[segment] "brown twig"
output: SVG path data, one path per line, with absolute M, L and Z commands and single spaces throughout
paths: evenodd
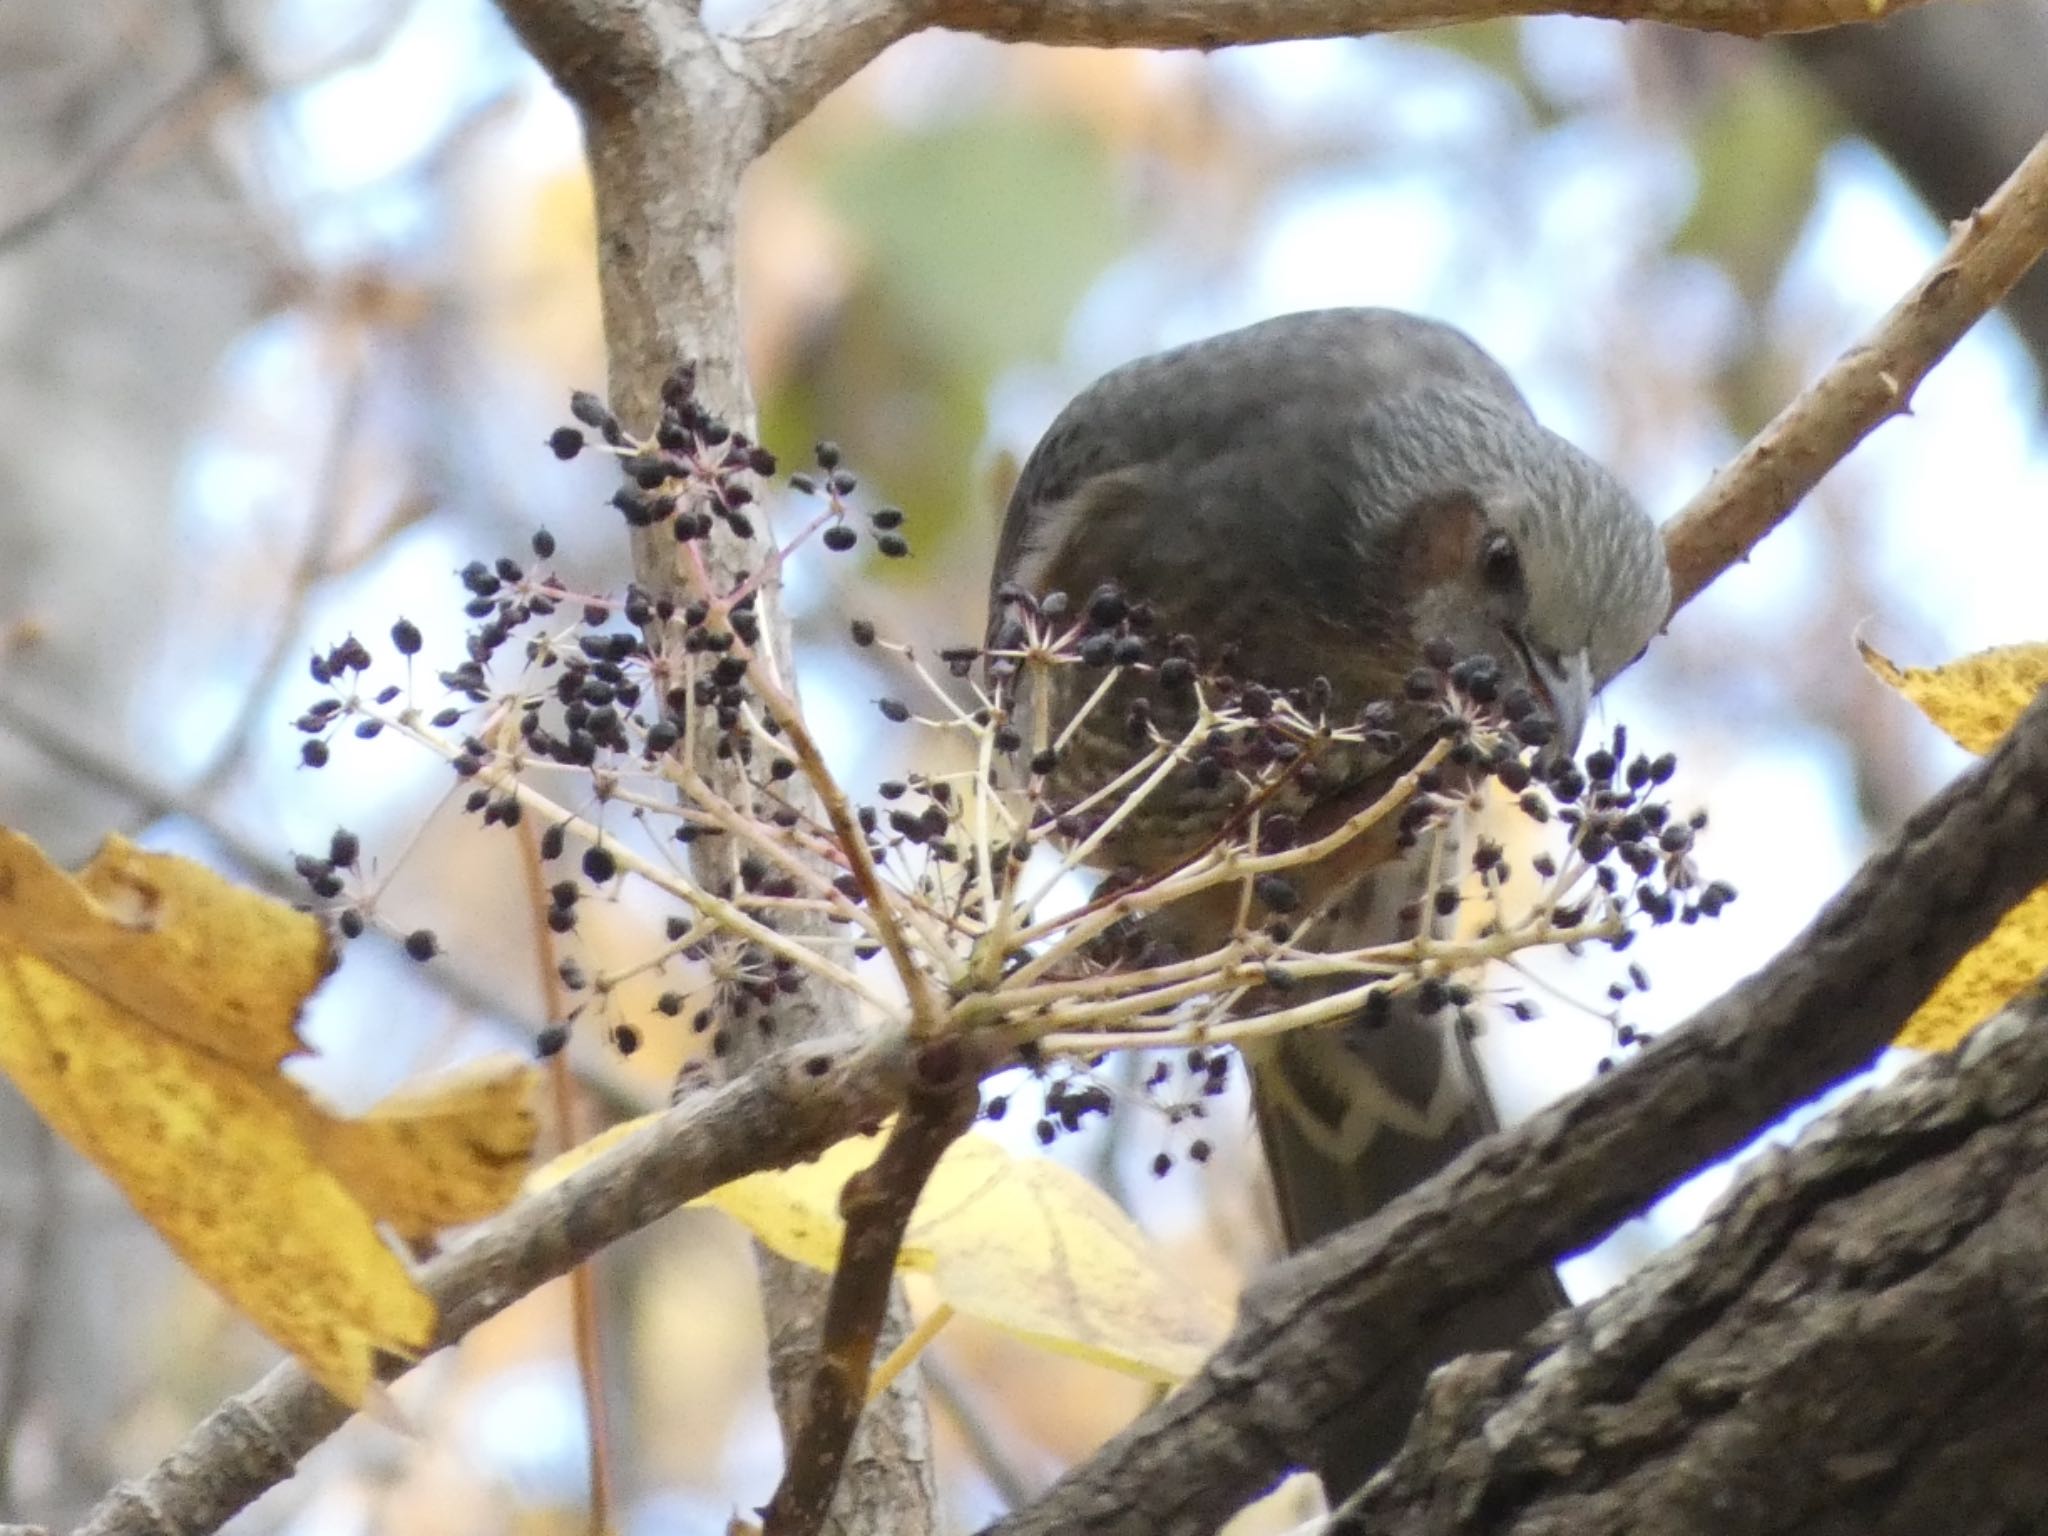
M 977 1081 L 959 1040 L 938 1040 L 920 1047 L 908 1098 L 877 1160 L 848 1181 L 839 1200 L 845 1231 L 827 1302 L 819 1350 L 803 1420 L 791 1444 L 782 1480 L 764 1514 L 764 1536 L 814 1536 L 824 1525 L 867 1394 L 877 1345 L 894 1284 L 894 1267 L 911 1214 L 942 1153 L 971 1125 L 978 1102 Z
M 938 1031 L 938 1009 L 925 973 L 914 958 L 896 916 L 896 907 L 885 891 L 867 842 L 844 792 L 823 758 L 794 699 L 767 677 L 756 678 L 755 691 L 785 737 L 812 795 L 824 812 L 840 851 L 908 998 L 913 1032 L 921 1038 L 930 1038 Z M 742 654 L 753 657 L 753 649 L 735 641 Z
M 2048 248 L 2048 137 L 2044 137 L 1977 212 L 1959 224 L 1944 254 L 1859 344 L 1849 350 L 1729 461 L 1665 528 L 1675 614 L 1772 531 L 1850 450 L 1891 416 L 1909 413 L 1912 393 L 1928 372 L 2013 286 Z
M 593 1263 L 577 1265 L 568 1276 L 572 1323 L 572 1345 L 586 1415 L 587 1467 L 590 1492 L 587 1525 L 590 1536 L 604 1536 L 611 1528 L 612 1484 L 601 1331 Z M 555 937 L 545 918 L 550 905 L 545 886 L 538 834 L 532 821 L 522 821 L 520 832 L 521 869 L 527 900 L 536 976 L 548 1021 L 554 1024 L 562 1019 L 567 1001 L 557 965 Z M 546 1072 L 558 1146 L 565 1152 L 581 1142 L 576 1091 L 564 1052 L 556 1051 L 548 1060 Z

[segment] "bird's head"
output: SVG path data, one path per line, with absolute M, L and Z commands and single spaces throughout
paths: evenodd
M 1558 727 L 1555 751 L 1575 751 L 1595 694 L 1641 652 L 1668 615 L 1670 581 L 1662 544 L 1649 517 L 1606 469 L 1526 414 L 1492 399 L 1449 390 L 1417 391 L 1396 402 L 1361 462 L 1372 464 L 1371 506 L 1394 528 L 1409 631 L 1418 646 L 1441 636 L 1462 655 L 1491 654 L 1511 679 L 1527 685 L 1544 701 Z

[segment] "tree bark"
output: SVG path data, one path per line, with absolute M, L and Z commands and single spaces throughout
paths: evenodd
M 737 289 L 736 225 L 741 177 L 768 142 L 768 88 L 737 70 L 690 7 L 653 0 L 587 0 L 574 4 L 505 0 L 505 14 L 581 115 L 595 197 L 599 276 L 613 407 L 634 431 L 649 432 L 659 417 L 661 383 L 678 365 L 693 364 L 701 397 L 736 430 L 754 431 L 754 406 L 743 359 Z M 899 1378 L 862 1416 L 827 1532 L 840 1536 L 877 1532 L 915 1536 L 932 1528 L 936 1495 L 928 1422 L 914 1371 Z M 758 1248 L 773 1393 L 786 1445 L 797 1439 L 829 1278 Z M 855 1000 L 811 984 L 804 998 L 781 1009 L 775 1045 L 852 1030 L 857 1025 Z M 666 525 L 633 532 L 634 582 L 651 596 L 687 597 L 677 544 Z M 761 648 L 794 696 L 790 635 L 774 583 L 760 597 Z M 705 549 L 712 580 L 723 591 L 768 556 L 765 546 L 724 535 Z M 707 839 L 691 853 L 696 877 L 710 888 L 735 881 L 737 851 Z M 648 635 L 658 665 L 685 676 L 681 625 L 657 622 Z M 741 1069 L 759 1059 L 769 1042 L 735 1030 L 730 1065 Z M 900 1290 L 893 1298 L 881 1337 L 885 1350 L 909 1328 Z M 707 739 L 698 771 L 729 790 L 737 768 L 712 760 Z
M 1496 1536 L 1876 1536 L 1973 1536 L 2035 1529 L 2048 1496 L 2048 1250 L 2048 989 L 2035 990 L 1955 1053 L 1918 1064 L 1885 1090 L 1860 1096 L 1757 1164 L 1692 1237 L 1609 1296 L 1550 1322 L 1516 1353 L 1469 1357 L 1438 1376 L 1405 1450 L 1330 1523 L 1329 1536 L 1416 1536 L 1483 1531 Z

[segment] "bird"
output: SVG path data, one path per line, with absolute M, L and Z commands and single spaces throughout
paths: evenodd
M 1001 524 L 990 584 L 989 645 L 1015 641 L 1014 606 L 1058 593 L 1144 603 L 1154 634 L 1181 636 L 1235 675 L 1278 690 L 1312 689 L 1338 715 L 1402 695 L 1403 681 L 1430 655 L 1490 656 L 1507 684 L 1533 693 L 1553 726 L 1547 753 L 1574 752 L 1599 689 L 1639 655 L 1669 615 L 1669 574 L 1654 522 L 1611 472 L 1540 422 L 1501 364 L 1452 325 L 1386 308 L 1341 308 L 1286 314 L 1122 365 L 1082 391 L 1058 415 L 1021 468 Z M 1287 1247 L 1295 1251 L 1372 1214 L 1499 1126 L 1495 1105 L 1460 1013 L 1423 1013 L 1412 989 L 1376 1018 L 1287 1033 L 1249 1052 L 1253 1106 Z M 1335 1506 L 1400 1448 L 1430 1370 L 1461 1353 L 1508 1347 L 1568 1300 L 1547 1266 L 1442 1318 L 1418 1350 L 1382 1378 L 1369 1402 L 1305 1452 Z M 1342 896 L 1319 943 L 1342 948 L 1413 937 L 1429 871 L 1422 852 L 1383 834 L 1367 838 L 1322 872 L 1322 890 Z M 1180 775 L 1102 838 L 1091 857 L 1106 869 L 1164 870 L 1194 854 L 1244 796 L 1243 783 Z M 1052 797 L 1077 800 L 1113 779 L 1135 756 L 1117 696 L 1075 728 L 1045 782 Z M 1359 753 L 1321 769 L 1287 806 L 1310 835 L 1377 797 L 1412 755 Z M 1221 943 L 1235 917 L 1235 898 L 1154 913 L 1154 937 L 1191 954 Z M 1067 666 L 1031 701 L 1019 681 L 1014 711 L 1041 710 L 1055 738 L 1096 680 Z

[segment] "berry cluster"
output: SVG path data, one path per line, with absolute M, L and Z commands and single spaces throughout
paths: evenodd
M 467 628 L 462 660 L 427 683 L 414 672 L 424 632 L 401 618 L 388 635 L 403 681 L 372 683 L 377 658 L 353 635 L 310 662 L 321 696 L 298 720 L 307 767 L 327 764 L 339 737 L 399 736 L 442 757 L 482 826 L 529 830 L 567 1007 L 538 1037 L 545 1054 L 590 1018 L 625 1052 L 658 1020 L 686 1018 L 715 1061 L 746 1031 L 771 1038 L 786 1001 L 810 984 L 848 989 L 878 1018 L 928 1029 L 993 1030 L 1038 1073 L 1041 1139 L 1073 1131 L 1121 1102 L 1100 1069 L 1111 1050 L 1159 1050 L 1139 1094 L 1179 1127 L 1228 1086 L 1232 1042 L 1320 1023 L 1384 1018 L 1404 996 L 1426 1011 L 1473 1006 L 1482 970 L 1545 946 L 1625 948 L 1640 926 L 1715 916 L 1734 893 L 1698 879 L 1691 846 L 1703 817 L 1680 818 L 1661 796 L 1675 764 L 1628 753 L 1623 733 L 1574 762 L 1556 751 L 1540 702 L 1492 661 L 1431 644 L 1398 698 L 1345 707 L 1324 678 L 1282 689 L 1244 675 L 1240 658 L 1162 629 L 1143 597 L 1104 585 L 1085 598 L 1000 591 L 986 645 L 940 649 L 936 667 L 859 619 L 852 640 L 893 660 L 917 692 L 877 700 L 883 719 L 956 738 L 971 766 L 886 780 L 861 804 L 831 776 L 764 638 L 766 609 L 788 560 L 811 541 L 842 552 L 868 538 L 884 558 L 907 554 L 900 509 L 855 510 L 858 481 L 829 442 L 775 490 L 775 457 L 706 411 L 684 369 L 668 380 L 654 433 L 638 439 L 595 397 L 580 394 L 548 444 L 559 458 L 600 451 L 618 460 L 623 482 L 610 504 L 633 529 L 674 535 L 674 581 L 613 595 L 575 592 L 552 568 L 555 539 L 536 532 L 527 558 L 472 562 L 457 573 Z M 1431 872 L 1402 942 L 1350 945 L 1333 935 L 1322 866 L 1376 827 Z M 630 965 L 600 972 L 576 952 L 580 912 L 631 880 L 674 900 L 663 945 Z M 346 938 L 378 924 L 379 887 L 349 833 L 299 869 Z M 1567 835 L 1518 875 L 1501 840 L 1458 833 L 1470 813 L 1500 799 Z M 1194 949 L 1170 939 L 1178 915 L 1218 901 L 1230 916 Z M 626 979 L 652 976 L 662 988 L 648 1017 L 628 1018 L 616 994 Z M 431 929 L 397 935 L 419 961 L 441 952 Z M 1110 874 L 1079 902 L 1065 877 L 1085 867 Z M 1634 966 L 1613 1004 L 1648 983 Z M 801 526 L 780 540 L 772 524 L 795 511 Z

